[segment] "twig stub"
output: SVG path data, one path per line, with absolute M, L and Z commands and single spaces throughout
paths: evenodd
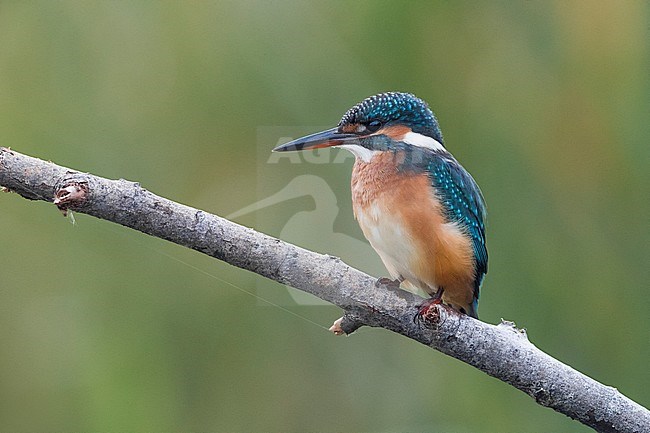
M 60 188 L 55 192 L 55 197 L 53 202 L 65 217 L 68 210 L 75 210 L 81 207 L 86 203 L 88 192 L 88 185 L 84 182 L 76 182 L 68 182 L 67 185 Z

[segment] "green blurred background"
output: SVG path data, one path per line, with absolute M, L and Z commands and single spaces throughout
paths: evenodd
M 0 2 L 0 145 L 105 177 L 137 180 L 154 193 L 225 216 L 282 189 L 294 176 L 314 172 L 334 191 L 340 211 L 332 227 L 321 227 L 361 241 L 349 204 L 350 157 L 340 164 L 267 164 L 266 154 L 281 138 L 335 125 L 346 109 L 366 96 L 386 90 L 411 91 L 428 101 L 438 116 L 449 148 L 480 183 L 489 206 L 490 270 L 482 290 L 481 319 L 494 324 L 504 317 L 527 329 L 531 340 L 545 351 L 646 406 L 650 405 L 650 296 L 650 228 L 650 130 L 649 5 L 643 0 L 610 2 L 274 2 Z M 323 329 L 341 314 L 337 307 L 297 305 L 272 300 L 316 325 L 245 293 L 273 300 L 287 292 L 283 287 L 199 254 L 78 213 L 75 226 L 50 204 L 0 195 L 0 431 L 57 431 L 474 432 L 585 432 L 591 430 L 537 404 L 525 394 L 462 363 L 385 330 L 363 329 L 349 338 L 336 338 Z M 314 199 L 303 195 L 237 219 L 278 237 L 294 214 L 315 209 Z M 369 253 L 373 269 L 340 252 L 349 263 L 381 275 L 380 260 Z M 301 245 L 332 253 L 291 232 Z

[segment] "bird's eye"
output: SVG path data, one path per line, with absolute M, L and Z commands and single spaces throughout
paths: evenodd
M 378 120 L 372 120 L 366 124 L 366 128 L 369 132 L 373 133 L 377 131 L 382 127 L 382 123 Z

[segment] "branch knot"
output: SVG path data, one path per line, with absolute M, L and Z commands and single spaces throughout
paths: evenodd
M 55 197 L 53 202 L 62 213 L 66 217 L 68 210 L 72 209 L 72 210 L 80 208 L 86 203 L 88 190 L 88 185 L 84 182 L 76 182 L 68 182 L 66 186 L 60 187 L 55 193 Z

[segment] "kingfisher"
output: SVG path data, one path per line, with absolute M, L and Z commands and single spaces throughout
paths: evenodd
M 380 278 L 377 283 L 395 287 L 405 286 L 422 290 L 430 296 L 419 308 L 419 316 L 425 315 L 433 305 L 442 303 L 461 313 L 477 318 L 480 287 L 487 271 L 488 256 L 485 237 L 486 207 L 482 194 L 476 182 L 445 147 L 438 121 L 426 102 L 410 93 L 387 92 L 368 97 L 348 110 L 341 119 L 337 127 L 303 137 L 278 146 L 273 151 L 294 151 L 332 147 L 345 149 L 353 153 L 355 158 L 351 179 L 353 211 L 364 235 L 381 259 L 392 279 Z

